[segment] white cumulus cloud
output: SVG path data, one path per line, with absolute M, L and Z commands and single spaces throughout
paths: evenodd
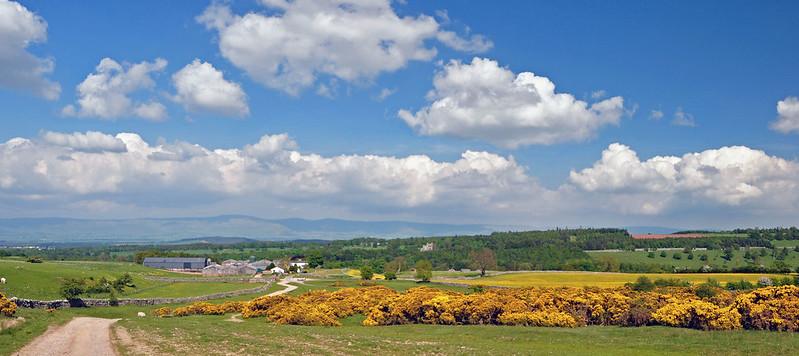
M 233 200 L 252 205 L 289 205 L 310 204 L 361 211 L 380 209 L 440 208 L 452 204 L 461 204 L 465 207 L 512 207 L 520 195 L 539 189 L 535 183 L 513 159 L 485 152 L 466 151 L 454 162 L 441 162 L 424 155 L 397 157 L 369 155 L 352 155 L 324 156 L 298 152 L 296 143 L 285 134 L 263 136 L 258 142 L 241 148 L 211 149 L 185 142 L 150 144 L 134 133 L 121 133 L 113 136 L 96 132 L 64 134 L 47 131 L 40 140 L 16 138 L 0 144 L 0 182 L 5 182 L 0 191 L 0 197 L 51 197 L 51 204 L 99 199 L 124 206 L 136 205 L 142 207 L 168 205 L 180 197 L 187 200 L 200 198 L 213 201 Z
M 428 15 L 410 16 L 398 16 L 388 0 L 297 0 L 293 1 L 275 0 L 262 0 L 267 11 L 237 15 L 225 4 L 213 3 L 196 19 L 208 28 L 216 30 L 219 36 L 219 48 L 223 56 L 255 80 L 267 86 L 295 95 L 305 88 L 314 86 L 319 75 L 327 75 L 347 81 L 369 81 L 380 73 L 396 71 L 411 61 L 428 61 L 436 55 L 436 48 L 427 46 L 426 41 L 434 39 L 457 50 L 476 52 L 487 50 L 492 45 L 489 40 L 477 34 L 465 40 L 453 32 L 442 31 L 436 19 Z
M 785 134 L 799 131 L 799 98 L 795 97 L 788 97 L 778 102 L 777 107 L 778 116 L 777 120 L 771 123 L 771 127 L 772 129 Z
M 54 60 L 47 58 L 39 58 L 26 51 L 31 44 L 45 42 L 47 38 L 47 25 L 46 21 L 17 2 L 5 0 L 0 0 L 0 87 L 3 87 L 31 92 L 50 100 L 54 100 L 59 97 L 61 89 L 59 84 L 44 77 L 54 70 Z
M 163 71 L 167 64 L 166 60 L 159 58 L 152 62 L 145 61 L 134 64 L 121 63 L 109 58 L 103 58 L 97 66 L 95 72 L 90 74 L 77 87 L 77 105 L 68 105 L 62 109 L 62 113 L 68 116 L 91 117 L 106 119 L 114 119 L 125 116 L 137 116 L 145 119 L 157 121 L 165 119 L 167 114 L 166 109 L 162 104 L 154 100 L 139 103 L 130 96 L 139 91 L 150 90 L 156 86 L 151 74 Z
M 655 214 L 674 206 L 686 206 L 696 203 L 714 203 L 726 206 L 748 205 L 765 206 L 788 202 L 781 207 L 792 206 L 799 197 L 799 182 L 795 178 L 799 172 L 799 163 L 768 155 L 762 151 L 742 146 L 725 147 L 686 154 L 680 157 L 672 156 L 656 156 L 642 162 L 630 147 L 615 142 L 602 152 L 602 158 L 591 167 L 570 173 L 570 182 L 586 192 L 604 193 L 619 202 L 621 208 L 633 211 L 637 210 Z
M 182 104 L 187 111 L 197 113 L 206 113 L 237 117 L 249 115 L 249 109 L 246 95 L 239 84 L 225 79 L 222 72 L 209 63 L 196 59 L 191 63 L 187 65 L 172 76 L 172 80 L 177 92 L 174 97 L 175 101 Z
M 44 142 L 57 146 L 68 147 L 78 151 L 97 152 L 107 151 L 110 152 L 124 152 L 126 147 L 123 141 L 113 136 L 94 131 L 89 131 L 85 133 L 78 132 L 70 133 L 48 132 L 43 133 L 42 138 Z
M 264 135 L 256 142 L 236 148 L 214 148 L 183 141 L 150 143 L 135 133 L 104 134 L 99 132 L 71 133 L 45 132 L 38 138 L 13 138 L 0 144 L 0 211 L 31 215 L 43 212 L 67 216 L 82 208 L 97 207 L 101 217 L 113 210 L 135 215 L 172 215 L 249 213 L 257 215 L 398 218 L 466 222 L 507 222 L 530 225 L 577 224 L 635 224 L 643 221 L 706 226 L 739 226 L 763 221 L 763 216 L 777 223 L 790 223 L 799 204 L 799 163 L 740 146 L 724 147 L 674 156 L 657 156 L 642 160 L 630 147 L 616 143 L 603 150 L 601 158 L 590 167 L 572 171 L 567 181 L 554 188 L 541 187 L 534 175 L 510 157 L 482 151 L 466 151 L 453 160 L 436 160 L 426 155 L 392 156 L 351 154 L 326 156 L 302 151 L 287 134 Z M 679 215 L 692 209 L 701 209 L 702 214 Z
M 551 144 L 569 141 L 582 141 L 594 136 L 602 126 L 617 124 L 624 113 L 623 98 L 616 96 L 591 104 L 578 100 L 571 94 L 555 92 L 555 85 L 550 79 L 527 72 L 516 74 L 491 59 L 475 58 L 469 64 L 451 60 L 435 77 L 433 83 L 434 88 L 427 96 L 432 103 L 414 114 L 407 110 L 400 110 L 398 115 L 411 127 L 424 135 L 445 135 L 482 140 L 501 146 L 511 148 L 535 144 Z

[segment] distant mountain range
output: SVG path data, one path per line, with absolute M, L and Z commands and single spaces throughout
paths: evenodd
M 279 240 L 317 239 L 321 240 L 344 239 L 369 236 L 389 238 L 404 237 L 484 234 L 499 230 L 521 229 L 511 227 L 474 224 L 440 224 L 399 221 L 358 221 L 335 219 L 310 220 L 297 218 L 283 219 L 265 219 L 241 215 L 226 215 L 210 217 L 111 219 L 33 218 L 12 218 L 0 219 L 0 244 L 15 244 L 79 243 L 83 242 L 100 243 L 126 243 L 175 242 L 182 239 L 186 243 L 208 240 L 218 241 Z

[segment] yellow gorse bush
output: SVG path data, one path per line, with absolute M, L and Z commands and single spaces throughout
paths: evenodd
M 799 331 L 799 286 L 767 287 L 748 292 L 735 293 L 718 289 L 716 295 L 704 299 L 696 296 L 690 288 L 675 287 L 649 292 L 634 291 L 628 288 L 571 288 L 490 289 L 484 292 L 468 294 L 425 287 L 413 288 L 401 293 L 382 286 L 364 288 L 345 288 L 334 291 L 312 291 L 296 297 L 283 295 L 258 297 L 248 302 L 228 302 L 216 305 L 203 302 L 177 308 L 172 311 L 159 309 L 155 315 L 187 316 L 197 314 L 212 315 L 240 312 L 244 318 L 264 317 L 277 324 L 339 326 L 341 319 L 358 314 L 366 315 L 363 326 L 410 324 L 471 325 L 508 325 L 562 327 L 576 327 L 588 325 L 608 325 L 627 326 L 660 325 L 708 330 L 758 329 Z
M 17 307 L 16 303 L 7 298 L 4 294 L 0 293 L 0 314 L 5 315 L 3 316 L 11 317 L 15 314 Z

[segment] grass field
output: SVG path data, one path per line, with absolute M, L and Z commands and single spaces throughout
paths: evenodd
M 757 355 L 792 354 L 799 346 L 799 334 L 754 331 L 712 332 L 662 327 L 623 328 L 619 327 L 545 328 L 501 326 L 457 326 L 411 325 L 368 327 L 359 325 L 364 317 L 359 315 L 344 320 L 342 327 L 314 327 L 271 324 L 262 318 L 231 322 L 231 316 L 195 316 L 179 318 L 153 318 L 155 307 L 118 307 L 65 309 L 49 312 L 42 310 L 20 309 L 18 315 L 28 319 L 25 323 L 12 329 L 0 331 L 0 354 L 10 354 L 47 329 L 48 325 L 61 324 L 76 316 L 91 316 L 121 319 L 117 326 L 129 332 L 134 343 L 119 343 L 120 354 L 206 354 L 210 355 L 283 353 L 333 355 L 364 355 L 378 353 L 389 355 L 416 354 L 539 354 L 544 355 L 559 354 L 582 355 L 610 354 L 617 355 L 674 355 L 678 354 L 705 355 Z M 297 294 L 316 289 L 333 289 L 359 286 L 360 281 L 353 279 L 307 281 L 291 294 Z M 511 273 L 478 280 L 481 281 L 515 277 L 516 282 L 528 280 L 530 274 L 543 275 L 560 280 L 560 285 L 574 282 L 575 273 Z M 404 290 L 421 285 L 409 280 L 376 281 L 393 289 Z M 593 280 L 615 278 L 614 284 L 625 275 L 635 279 L 638 275 L 591 273 Z M 466 288 L 444 286 L 433 283 L 423 285 L 461 290 Z M 148 316 L 140 319 L 134 315 L 141 310 Z M 676 277 L 699 276 L 706 278 L 710 275 L 680 275 Z M 255 296 L 232 298 L 236 300 L 251 299 Z M 673 276 L 659 274 L 652 277 Z
M 781 248 L 786 247 L 791 248 L 795 247 L 799 244 L 799 240 L 772 240 L 772 244 L 776 247 Z
M 773 278 L 779 278 L 783 275 L 753 274 L 734 274 L 730 273 L 722 274 L 668 274 L 664 273 L 658 274 L 635 274 L 592 272 L 521 272 L 519 273 L 509 273 L 475 279 L 434 278 L 433 282 L 455 283 L 473 285 L 508 287 L 558 287 L 562 286 L 577 287 L 591 286 L 600 287 L 617 287 L 629 282 L 633 282 L 640 276 L 644 275 L 653 280 L 660 278 L 673 278 L 697 283 L 706 282 L 710 277 L 722 283 L 730 281 L 747 280 L 754 283 L 762 276 Z
M 130 263 L 104 262 L 47 261 L 35 264 L 13 259 L 0 259 L 0 277 L 6 278 L 8 282 L 4 285 L 0 285 L 0 291 L 7 295 L 33 299 L 60 299 L 59 290 L 62 279 L 87 277 L 115 279 L 127 272 L 131 274 L 136 288 L 129 288 L 118 297 L 178 297 L 202 295 L 241 289 L 253 288 L 257 285 L 247 283 L 197 282 L 171 283 L 148 280 L 144 276 L 177 277 L 185 278 L 190 276 L 146 267 Z M 203 277 L 197 277 L 200 281 Z
M 112 308 L 66 309 L 51 313 L 41 310 L 21 310 L 19 314 L 29 320 L 18 327 L 0 332 L 0 354 L 10 354 L 46 330 L 48 325 L 64 323 L 75 316 L 91 316 L 123 319 L 117 324 L 131 334 L 135 344 L 119 348 L 122 355 L 138 354 L 143 351 L 153 354 L 206 354 L 211 355 L 283 353 L 333 355 L 364 355 L 378 353 L 388 355 L 417 354 L 476 354 L 593 355 L 602 354 L 625 355 L 756 355 L 791 354 L 799 347 L 799 334 L 753 331 L 718 331 L 710 332 L 676 328 L 656 327 L 624 328 L 620 327 L 546 328 L 502 326 L 456 326 L 410 325 L 375 327 L 360 326 L 362 316 L 347 318 L 342 327 L 318 327 L 274 325 L 261 318 L 232 323 L 229 316 L 195 316 L 180 318 L 153 318 L 151 309 L 139 307 L 110 307 Z M 137 311 L 144 311 L 149 315 L 144 318 L 134 317 Z
M 299 295 L 312 290 L 327 290 L 331 291 L 342 288 L 355 287 L 360 287 L 361 280 L 351 279 L 347 280 L 322 280 L 308 281 L 302 284 L 295 284 L 299 287 L 288 294 L 295 295 Z M 463 287 L 442 285 L 426 283 L 420 283 L 410 280 L 378 280 L 369 282 L 375 285 L 385 286 L 400 291 L 404 291 L 411 288 L 422 286 L 426 286 L 449 290 L 462 291 L 467 289 Z
M 654 257 L 648 257 L 649 252 L 643 251 L 599 252 L 587 252 L 593 259 L 612 259 L 620 263 L 651 264 L 698 269 L 705 265 L 724 267 L 729 268 L 746 266 L 750 264 L 744 257 L 746 252 L 743 248 L 739 251 L 734 251 L 732 261 L 727 261 L 721 257 L 724 252 L 720 250 L 699 251 L 693 251 L 694 257 L 691 261 L 688 259 L 686 254 L 681 251 L 666 251 L 666 257 L 661 257 L 661 251 L 653 251 Z M 749 252 L 758 257 L 760 264 L 767 266 L 773 265 L 775 261 L 769 250 L 767 256 L 760 256 L 760 249 L 752 249 Z M 791 249 L 783 262 L 794 268 L 799 267 L 799 252 L 796 252 Z M 708 256 L 706 261 L 700 260 L 700 256 L 704 254 Z M 673 259 L 675 253 L 682 257 L 679 259 Z

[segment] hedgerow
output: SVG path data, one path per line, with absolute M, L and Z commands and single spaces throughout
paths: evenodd
M 561 327 L 577 327 L 589 325 L 639 326 L 654 325 L 710 330 L 756 329 L 761 330 L 799 331 L 799 286 L 788 285 L 776 287 L 767 287 L 745 292 L 734 292 L 711 286 L 704 286 L 702 292 L 686 287 L 665 287 L 649 291 L 638 291 L 629 287 L 613 288 L 571 288 L 490 289 L 482 292 L 467 294 L 427 287 L 413 288 L 401 293 L 385 287 L 345 288 L 334 291 L 312 291 L 296 297 L 283 295 L 259 297 L 248 302 L 229 302 L 217 305 L 201 302 L 170 310 L 162 308 L 155 312 L 161 316 L 212 315 L 240 312 L 244 318 L 264 318 L 279 324 L 331 326 L 341 325 L 340 319 L 359 314 L 367 316 L 362 325 L 369 326 L 410 324 L 471 325 L 507 325 Z M 706 293 L 706 288 L 716 288 L 715 293 Z

